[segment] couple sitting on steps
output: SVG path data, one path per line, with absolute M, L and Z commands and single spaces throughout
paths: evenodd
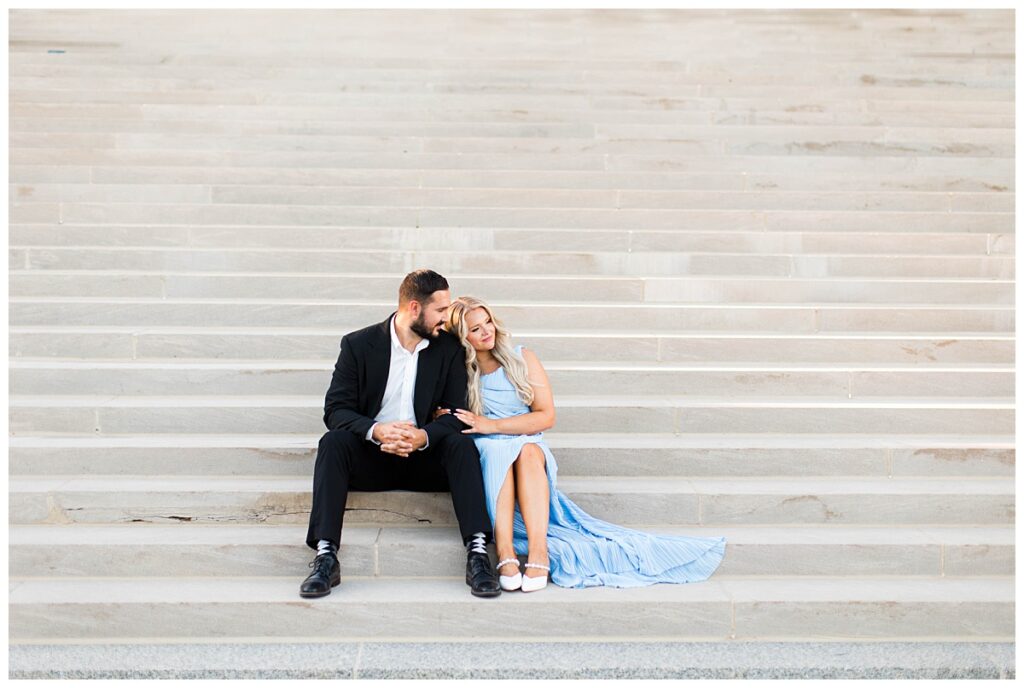
M 399 309 L 387 320 L 344 336 L 325 404 L 324 421 L 329 430 L 319 441 L 313 480 L 312 505 L 306 544 L 318 552 L 300 589 L 301 597 L 322 597 L 341 582 L 338 549 L 348 491 L 407 490 L 437 492 L 450 491 L 463 542 L 467 550 L 466 581 L 475 597 L 495 597 L 503 590 L 535 591 L 545 587 L 549 578 L 562 587 L 627 586 L 704 581 L 716 570 L 724 555 L 725 537 L 654 536 L 591 518 L 556 488 L 557 464 L 541 433 L 554 425 L 555 409 L 547 375 L 535 353 L 521 346 L 512 346 L 510 335 L 488 305 L 468 296 L 451 301 L 447 280 L 429 269 L 407 274 L 399 289 Z M 493 535 L 499 563 L 493 571 L 485 547 Z M 517 554 L 526 554 L 525 570 L 521 570 Z

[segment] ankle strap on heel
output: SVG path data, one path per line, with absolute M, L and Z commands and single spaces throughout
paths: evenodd
M 533 568 L 542 569 L 550 572 L 550 567 L 546 565 L 537 564 L 533 563 L 527 563 L 523 566 L 526 568 Z
M 500 569 L 503 566 L 507 564 L 512 563 L 516 564 L 517 568 L 520 566 L 519 560 L 516 558 L 506 559 L 501 561 L 496 565 L 496 569 Z

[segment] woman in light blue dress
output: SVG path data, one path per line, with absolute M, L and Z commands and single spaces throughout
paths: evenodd
M 465 295 L 452 302 L 445 329 L 459 336 L 467 352 L 468 408 L 451 410 L 469 428 L 463 432 L 473 436 L 482 464 L 487 506 L 492 521 L 499 565 L 499 579 L 503 589 L 540 590 L 546 583 L 549 570 L 552 582 L 563 587 L 613 586 L 626 588 L 661 583 L 685 583 L 705 580 L 717 569 L 725 553 L 725 537 L 657 536 L 611 524 L 589 516 L 557 489 L 557 463 L 541 434 L 555 424 L 555 409 L 547 375 L 535 354 L 521 345 L 513 347 L 508 333 L 485 302 Z M 517 553 L 527 555 L 525 576 L 520 573 Z

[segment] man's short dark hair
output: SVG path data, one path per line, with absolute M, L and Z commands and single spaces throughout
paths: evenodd
M 443 276 L 429 269 L 421 269 L 412 272 L 405 276 L 399 288 L 399 307 L 411 301 L 417 301 L 424 305 L 429 302 L 434 292 L 441 290 L 449 290 L 449 284 Z

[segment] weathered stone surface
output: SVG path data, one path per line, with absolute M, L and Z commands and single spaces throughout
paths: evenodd
M 314 678 L 408 679 L 738 679 L 841 679 L 986 679 L 1014 677 L 1014 643 L 975 642 L 872 642 L 867 644 L 844 642 L 575 642 L 541 643 L 500 641 L 450 643 L 393 643 L 356 641 L 309 644 L 262 643 L 148 644 L 114 645 L 11 645 L 9 655 L 11 678 L 59 678 L 86 679 L 109 678 L 303 679 Z

